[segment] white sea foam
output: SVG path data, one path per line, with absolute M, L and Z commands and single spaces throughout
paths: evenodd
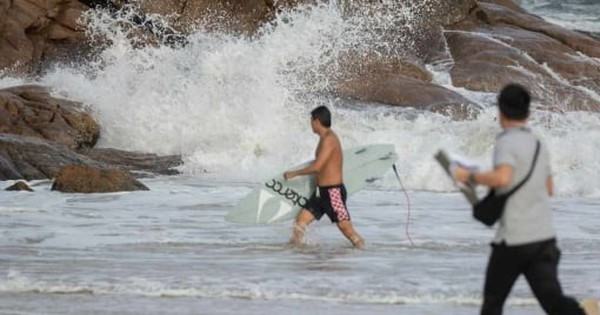
M 481 298 L 476 295 L 448 294 L 424 294 L 404 295 L 392 291 L 387 293 L 363 291 L 348 292 L 344 293 L 343 290 L 336 290 L 330 293 L 320 294 L 293 292 L 293 290 L 263 288 L 259 285 L 240 284 L 247 288 L 223 288 L 223 286 L 171 287 L 161 282 L 135 277 L 123 279 L 122 283 L 116 284 L 91 283 L 89 284 L 49 283 L 45 281 L 34 280 L 11 269 L 4 280 L 0 285 L 0 292 L 7 293 L 69 294 L 114 294 L 156 297 L 228 298 L 250 300 L 291 300 L 320 302 L 375 304 L 442 304 L 476 306 L 481 305 Z M 508 300 L 507 305 L 536 305 L 537 301 L 531 298 L 513 298 Z

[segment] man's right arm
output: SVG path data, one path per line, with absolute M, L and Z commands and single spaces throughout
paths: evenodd
M 512 166 L 508 165 L 501 165 L 491 171 L 479 173 L 475 173 L 463 168 L 457 167 L 454 174 L 454 177 L 457 181 L 465 183 L 471 181 L 475 184 L 482 185 L 492 188 L 502 188 L 508 186 L 512 182 L 513 176 L 513 170 Z

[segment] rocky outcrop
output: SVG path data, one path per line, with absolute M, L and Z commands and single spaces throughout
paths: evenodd
M 53 190 L 69 193 L 101 193 L 125 191 L 149 190 L 147 187 L 137 180 L 127 171 L 118 169 L 112 169 L 96 168 L 78 165 L 70 165 L 62 168 L 53 184 L 52 189 Z
M 526 31 L 534 32 L 542 34 L 570 48 L 575 51 L 579 51 L 590 57 L 600 58 L 600 46 L 597 40 L 583 34 L 552 24 L 537 16 L 524 12 L 519 12 L 500 4 L 492 3 L 485 3 L 481 2 L 479 5 L 479 10 L 474 13 L 479 19 L 489 25 L 511 25 Z
M 74 0 L 0 0 L 0 71 L 7 73 L 24 75 L 37 72 L 43 59 L 58 52 L 63 45 L 82 41 L 84 37 L 82 32 L 78 30 L 77 21 L 86 6 Z
M 344 55 L 340 63 L 342 73 L 338 79 L 338 93 L 343 98 L 349 98 L 369 102 L 382 103 L 401 106 L 409 106 L 438 112 L 458 118 L 465 118 L 466 110 L 471 107 L 472 103 L 461 95 L 432 82 L 433 76 L 425 67 L 425 63 L 432 63 L 439 59 L 450 58 L 446 50 L 445 39 L 441 31 L 441 27 L 459 22 L 469 16 L 469 12 L 478 5 L 472 0 L 449 1 L 443 0 L 430 0 L 425 6 L 414 6 L 414 14 L 419 17 L 405 22 L 411 25 L 411 29 L 390 29 L 385 37 L 394 38 L 404 38 L 412 44 L 400 55 L 385 56 L 376 52 Z
M 513 0 L 481 0 L 480 3 L 490 3 L 502 6 L 516 12 L 523 13 L 527 13 L 520 5 Z
M 455 106 L 463 107 L 471 103 L 459 95 L 434 83 L 423 64 L 449 60 L 455 60 L 451 72 L 453 85 L 475 91 L 496 92 L 509 82 L 517 82 L 527 85 L 541 105 L 560 110 L 600 110 L 600 65 L 593 58 L 600 56 L 600 42 L 591 36 L 559 27 L 525 11 L 513 0 L 430 0 L 413 8 L 418 17 L 410 21 L 412 29 L 411 44 L 406 54 L 386 57 L 373 63 L 372 55 L 357 53 L 342 56 L 351 60 L 340 60 L 342 73 L 332 74 L 332 80 L 336 81 L 340 97 L 405 106 L 412 106 L 444 112 L 456 112 L 449 109 Z M 166 15 L 175 13 L 174 21 L 182 25 L 192 25 L 196 21 L 204 21 L 203 25 L 209 29 L 246 34 L 253 34 L 279 10 L 313 2 L 308 0 L 280 1 L 256 0 L 237 2 L 210 0 L 163 2 L 146 0 L 138 0 L 143 11 Z M 340 2 L 348 15 L 357 14 L 356 10 L 364 10 L 365 4 L 378 5 L 366 0 Z M 382 36 L 393 39 L 405 36 L 402 29 L 388 28 Z
M 99 138 L 100 127 L 93 117 L 91 112 L 78 103 L 53 97 L 49 93 L 45 87 L 33 86 L 22 86 L 4 89 L 0 89 L 0 133 L 6 133 L 43 138 L 66 146 L 71 149 L 94 146 Z
M 252 0 L 238 1 L 204 0 L 189 1 L 185 0 L 173 1 L 164 1 L 140 0 L 135 3 L 140 7 L 141 12 L 171 17 L 171 22 L 180 32 L 189 33 L 192 29 L 199 24 L 206 30 L 237 34 L 252 35 L 266 22 L 272 19 L 278 8 L 287 7 L 293 7 L 303 3 L 315 2 L 310 0 Z
M 28 191 L 33 192 L 33 188 L 32 190 L 26 183 L 22 181 L 19 181 L 5 189 L 7 191 Z
M 23 179 L 27 180 L 55 178 L 62 167 L 68 165 L 78 165 L 97 168 L 116 168 L 133 171 L 143 171 L 157 174 L 172 175 L 179 173 L 173 168 L 181 164 L 181 158 L 177 156 L 169 156 L 163 157 L 154 155 L 109 149 L 83 149 L 78 152 L 72 151 L 68 147 L 37 137 L 31 137 L 0 133 L 0 180 L 12 180 Z
M 151 154 L 147 154 L 108 149 L 92 149 L 99 137 L 100 129 L 91 112 L 79 103 L 52 97 L 46 88 L 32 85 L 9 88 L 0 90 L 0 180 L 15 179 L 39 179 L 54 178 L 62 166 L 74 164 L 95 167 L 108 167 L 170 175 L 179 173 L 174 168 L 182 163 L 180 156 L 168 156 L 162 157 Z
M 0 180 L 13 180 L 22 179 L 29 180 L 54 178 L 62 166 L 74 164 L 98 167 L 108 167 L 108 165 L 100 162 L 95 161 L 83 155 L 78 154 L 70 150 L 66 147 L 43 139 L 38 137 L 30 137 L 7 134 L 0 134 Z
M 600 110 L 600 65 L 590 57 L 598 58 L 600 51 L 600 42 L 588 36 L 553 25 L 536 16 L 491 3 L 479 3 L 479 8 L 473 12 L 471 18 L 458 23 L 444 33 L 454 62 L 451 73 L 454 86 L 477 91 L 496 92 L 509 82 L 520 83 L 528 87 L 541 106 L 563 110 Z
M 462 104 L 466 105 L 471 103 L 460 95 L 440 86 L 431 83 L 432 75 L 418 61 L 412 62 L 398 58 L 385 58 L 378 56 L 366 56 L 356 57 L 352 56 L 344 58 L 342 64 L 343 76 L 339 78 L 338 91 L 341 97 L 363 101 L 414 107 L 424 109 L 429 109 L 436 106 L 449 106 Z M 355 62 L 358 58 L 359 62 Z
M 181 7 L 180 24 L 186 26 L 191 26 L 201 19 L 206 20 L 205 27 L 212 29 L 233 32 L 233 33 L 252 34 L 256 31 L 269 15 L 272 10 L 267 1 L 263 0 L 229 1 L 213 1 L 179 1 L 185 4 Z M 147 3 L 157 1 L 144 1 Z
M 407 31 L 411 33 L 402 53 L 388 55 L 377 52 L 350 52 L 342 56 L 340 73 L 327 74 L 342 98 L 353 98 L 370 102 L 385 102 L 389 104 L 452 112 L 443 109 L 468 104 L 463 97 L 433 82 L 424 65 L 454 60 L 451 72 L 453 85 L 475 91 L 496 92 L 508 82 L 519 82 L 527 85 L 541 105 L 562 110 L 600 110 L 600 66 L 597 61 L 600 56 L 600 41 L 592 36 L 558 27 L 524 11 L 514 0 L 428 0 L 413 6 L 415 17 L 403 24 L 403 12 L 397 7 L 398 26 L 377 30 L 379 36 L 393 40 L 405 37 Z M 268 22 L 289 23 L 285 20 L 274 20 L 275 15 L 290 8 L 317 2 L 313 0 L 262 0 L 230 1 L 226 0 L 168 1 L 137 0 L 132 1 L 88 0 L 0 0 L 0 72 L 35 73 L 39 61 L 52 54 L 64 43 L 83 43 L 83 37 L 75 22 L 87 7 L 105 7 L 113 13 L 126 2 L 136 11 L 129 19 L 143 31 L 148 31 L 168 44 L 172 32 L 191 32 L 199 22 L 206 31 L 254 36 L 263 24 Z M 358 11 L 382 4 L 377 1 L 340 1 L 345 15 L 366 14 Z M 157 24 L 150 18 L 154 13 L 169 17 L 174 29 Z M 37 130 L 27 127 L 20 132 L 25 135 L 37 135 Z M 53 125 L 70 124 L 66 117 L 62 115 Z M 174 41 L 182 45 L 186 42 L 177 36 Z M 373 59 L 374 54 L 383 55 L 384 59 Z
M 347 82 L 342 85 L 339 92 L 346 97 L 371 102 L 407 106 L 424 109 L 441 108 L 447 106 L 469 105 L 473 103 L 459 94 L 437 85 L 405 76 L 401 74 L 383 74 L 376 77 L 371 77 L 369 81 L 364 80 Z
M 274 16 L 275 2 L 295 3 L 296 1 L 253 0 L 243 1 L 206 0 L 190 1 L 185 0 L 171 1 L 151 1 L 147 0 L 131 1 L 106 0 L 0 0 L 0 74 L 26 76 L 38 74 L 47 61 L 64 60 L 74 60 L 91 51 L 83 28 L 79 23 L 82 13 L 92 8 L 105 9 L 114 13 L 124 4 L 132 5 L 135 11 L 130 16 L 132 24 L 142 32 L 148 32 L 162 43 L 185 42 L 184 38 L 173 33 L 190 32 L 199 21 L 207 21 L 203 25 L 208 29 L 249 35 L 255 32 L 261 24 Z M 171 17 L 173 29 L 155 23 L 146 17 L 153 14 L 159 14 Z
M 131 152 L 113 149 L 91 148 L 87 149 L 78 150 L 79 153 L 88 157 L 96 161 L 99 161 L 113 166 L 132 171 L 143 171 L 165 175 L 174 175 L 180 173 L 174 168 L 183 164 L 181 157 L 177 155 L 165 156 L 158 156 L 154 154 L 148 154 Z

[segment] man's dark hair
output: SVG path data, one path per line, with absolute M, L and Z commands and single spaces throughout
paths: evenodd
M 513 120 L 524 120 L 529 116 L 530 96 L 527 90 L 523 86 L 516 84 L 509 84 L 503 88 L 498 97 L 498 104 L 500 112 L 508 119 Z
M 312 110 L 311 114 L 311 118 L 314 119 L 318 119 L 322 126 L 323 126 L 327 128 L 331 127 L 331 113 L 327 107 L 323 106 L 320 106 Z

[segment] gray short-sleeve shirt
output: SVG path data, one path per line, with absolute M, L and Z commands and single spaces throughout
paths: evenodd
M 508 245 L 520 245 L 554 238 L 555 234 L 546 183 L 551 174 L 549 154 L 546 146 L 542 143 L 537 161 L 532 174 L 528 181 L 508 199 L 504 212 L 499 221 L 499 226 L 493 241 L 495 243 L 504 242 Z M 536 145 L 538 138 L 527 128 L 510 128 L 498 135 L 494 152 L 494 166 L 507 165 L 512 167 L 514 173 L 511 184 L 507 187 L 497 190 L 498 195 L 508 192 L 525 178 L 531 167 L 535 153 Z

